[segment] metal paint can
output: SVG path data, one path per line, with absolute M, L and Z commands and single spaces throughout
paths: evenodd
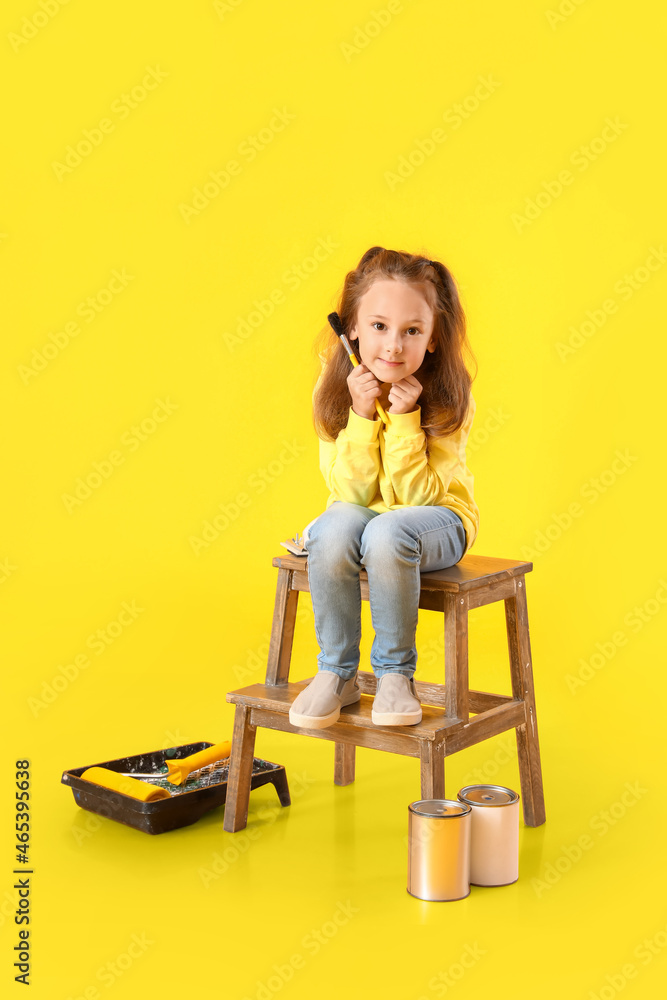
M 409 804 L 408 859 L 408 875 L 407 892 L 418 898 L 433 901 L 452 901 L 467 897 L 471 891 L 469 879 L 472 807 L 459 801 L 443 799 L 424 799 Z
M 458 801 L 471 807 L 471 838 L 470 881 L 472 885 L 487 886 L 508 885 L 518 880 L 519 828 L 519 794 L 503 785 L 467 785 L 458 792 Z

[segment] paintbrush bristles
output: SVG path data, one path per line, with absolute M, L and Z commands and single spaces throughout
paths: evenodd
M 328 314 L 327 318 L 335 333 L 339 336 L 344 335 L 344 332 L 341 320 L 337 312 L 333 312 Z
M 356 360 L 354 353 L 344 332 L 341 320 L 337 312 L 333 312 L 328 315 L 327 319 L 335 333 L 339 338 L 346 352 L 351 359 L 353 359 L 353 365 Z

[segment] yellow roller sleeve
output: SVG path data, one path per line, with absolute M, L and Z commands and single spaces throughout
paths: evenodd
M 108 769 L 101 767 L 91 767 L 81 774 L 82 778 L 109 789 L 120 792 L 136 799 L 146 802 L 151 802 L 171 797 L 168 790 L 131 777 L 124 776 Z
M 167 780 L 173 784 L 180 785 L 185 781 L 191 772 L 229 756 L 231 751 L 231 741 L 226 741 L 212 746 L 180 760 L 165 760 L 168 768 Z

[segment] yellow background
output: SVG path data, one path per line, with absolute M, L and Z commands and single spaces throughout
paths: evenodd
M 667 266 L 642 271 L 654 248 L 664 255 L 664 12 L 656 4 L 611 2 L 537 3 L 341 2 L 320 6 L 301 0 L 187 4 L 11 1 L 2 10 L 4 122 L 2 236 L 3 404 L 2 641 L 7 702 L 3 763 L 2 977 L 13 991 L 13 775 L 15 759 L 30 757 L 33 775 L 32 997 L 107 996 L 339 997 L 660 996 L 666 965 L 663 714 L 666 580 L 664 512 L 664 309 Z M 355 785 L 335 789 L 331 744 L 260 730 L 256 753 L 286 765 L 294 805 L 280 812 L 271 786 L 252 793 L 248 833 L 223 834 L 221 809 L 189 828 L 153 838 L 82 811 L 59 781 L 64 769 L 188 741 L 228 739 L 234 714 L 225 692 L 263 677 L 280 540 L 303 528 L 327 502 L 310 415 L 314 337 L 334 307 L 345 273 L 375 244 L 436 256 L 450 267 L 460 285 L 480 374 L 473 385 L 477 411 L 468 457 L 482 519 L 474 553 L 534 561 L 527 585 L 547 814 L 543 828 L 521 830 L 520 880 L 506 889 L 476 889 L 461 903 L 424 903 L 406 894 L 408 803 L 419 797 L 417 762 L 360 750 Z M 474 687 L 509 692 L 502 606 L 471 612 L 471 674 Z M 519 788 L 512 733 L 447 759 L 447 795 L 478 776 Z M 440 677 L 441 617 L 422 611 L 418 634 L 422 679 Z M 312 675 L 317 653 L 309 597 L 303 597 L 291 676 Z M 195 215 L 182 209 L 234 158 L 241 168 Z M 114 453 L 118 464 L 72 509 L 64 497 Z M 67 172 L 58 167 L 87 130 L 98 142 Z M 196 554 L 192 541 L 222 511 L 218 535 Z M 617 308 L 601 324 L 580 328 L 610 300 Z M 82 653 L 88 663 L 47 700 Z M 243 153 L 252 135 L 266 140 L 252 161 Z M 362 667 L 373 635 L 365 604 Z M 125 602 L 137 610 L 122 630 L 114 626 Z M 169 405 L 162 422 L 149 422 L 159 399 Z M 90 636 L 118 633 L 99 653 Z M 414 165 L 401 182 L 391 181 L 401 162 Z M 494 92 L 475 98 L 481 80 L 491 78 Z M 277 109 L 292 118 L 267 133 Z M 87 298 L 103 307 L 88 322 Z M 446 139 L 427 146 L 438 127 Z

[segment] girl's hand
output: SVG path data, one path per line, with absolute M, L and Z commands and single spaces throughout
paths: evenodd
M 403 379 L 392 384 L 388 399 L 391 405 L 387 412 L 397 414 L 412 412 L 417 408 L 417 402 L 423 390 L 423 386 L 419 382 L 413 374 Z
M 352 399 L 352 408 L 357 415 L 370 419 L 374 419 L 376 410 L 375 401 L 381 394 L 381 384 L 364 364 L 360 364 L 354 367 L 347 379 L 347 383 Z

